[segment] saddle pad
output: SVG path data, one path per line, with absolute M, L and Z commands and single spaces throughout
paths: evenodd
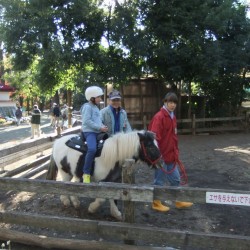
M 85 153 L 86 149 L 87 146 L 85 141 L 83 141 L 81 136 L 76 136 L 74 137 L 73 137 L 66 142 L 65 144 L 69 147 L 83 153 L 84 151 Z
M 77 135 L 68 140 L 65 144 L 69 147 L 78 151 L 82 153 L 86 153 L 87 151 L 87 144 L 84 137 L 83 139 L 81 136 Z M 95 157 L 99 157 L 101 154 L 102 149 L 103 147 L 104 141 L 108 138 L 108 134 L 104 133 L 99 133 L 97 137 L 97 151 Z

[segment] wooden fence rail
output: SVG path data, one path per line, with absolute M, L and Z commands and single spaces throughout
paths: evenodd
M 4 172 L 1 175 L 0 173 L 0 177 L 12 177 L 19 174 L 24 172 L 33 168 L 37 168 L 40 164 L 44 164 L 45 163 L 49 160 L 50 156 L 50 153 L 49 155 L 43 156 L 35 160 L 28 163 L 26 163 L 12 170 Z
M 41 228 L 42 227 L 56 229 L 60 231 L 69 231 L 88 232 L 96 234 L 109 242 L 114 239 L 119 240 L 127 240 L 134 241 L 139 240 L 149 244 L 165 244 L 183 248 L 184 250 L 187 246 L 213 248 L 215 245 L 217 249 L 249 249 L 250 245 L 250 237 L 225 234 L 215 234 L 173 230 L 129 223 L 119 223 L 94 221 L 71 218 L 65 218 L 44 215 L 12 212 L 0 212 L 0 222 L 27 225 Z M 207 189 L 202 188 L 180 187 L 166 187 L 108 183 L 92 183 L 88 184 L 39 180 L 4 178 L 0 178 L 0 190 L 5 190 L 26 191 L 28 192 L 72 195 L 76 194 L 81 197 L 96 197 L 97 195 L 102 198 L 111 198 L 126 201 L 147 202 L 151 202 L 155 199 L 181 199 L 185 197 L 185 199 L 191 199 L 196 203 L 206 203 L 206 192 L 215 192 L 238 193 L 250 195 L 250 191 Z M 0 239 L 6 239 L 10 235 L 8 230 L 1 229 L 0 234 Z M 34 236 L 27 234 L 25 237 L 27 241 L 31 237 L 29 242 L 35 242 Z M 69 249 L 90 249 L 87 245 Z M 21 238 L 17 231 L 13 234 L 17 236 L 14 241 Z M 117 244 L 118 249 L 125 249 L 121 245 Z M 57 247 L 62 247 L 59 239 Z M 94 245 L 98 249 L 99 241 Z M 38 238 L 36 244 L 40 245 Z M 75 241 L 71 240 L 73 246 Z M 52 240 L 54 245 L 56 241 Z M 104 245 L 109 243 L 103 242 Z
M 166 187 L 145 185 L 141 185 L 118 183 L 112 183 L 104 182 L 85 184 L 81 183 L 63 182 L 40 180 L 34 180 L 19 178 L 14 178 L 6 177 L 4 178 L 0 178 L 0 190 L 7 191 L 11 190 L 18 191 L 22 190 L 28 192 L 51 194 L 64 195 L 76 195 L 80 197 L 91 198 L 96 198 L 96 197 L 108 199 L 114 199 L 126 201 L 143 202 L 151 202 L 155 199 L 166 200 L 191 200 L 195 203 L 206 204 L 206 193 L 211 192 L 237 194 L 250 195 L 250 191 L 236 190 L 212 189 L 205 188 L 181 187 Z
M 0 150 L 0 174 L 4 173 L 4 169 L 6 165 L 13 163 L 14 163 L 20 159 L 24 159 L 24 158 L 32 155 L 33 154 L 39 153 L 52 147 L 54 140 L 61 136 L 69 134 L 78 133 L 80 132 L 80 126 L 79 126 L 67 130 L 62 132 L 62 133 L 44 138 L 40 138 L 34 141 L 19 144 L 12 147 L 7 148 Z M 31 164 L 29 167 L 27 166 L 25 167 L 31 168 Z M 12 174 L 14 173 L 9 173 Z
M 246 112 L 245 116 L 231 117 L 200 118 L 196 118 L 195 114 L 193 115 L 191 119 L 177 119 L 178 128 L 178 132 L 179 134 L 184 133 L 191 133 L 194 135 L 197 133 L 223 131 L 243 131 L 247 130 L 250 121 L 249 118 L 250 113 Z M 145 115 L 142 120 L 136 120 L 138 121 L 132 120 L 130 121 L 132 127 L 139 127 L 145 129 L 147 129 L 147 127 L 151 120 L 147 120 Z M 74 114 L 74 118 L 81 122 L 81 115 Z M 226 122 L 228 126 L 225 126 L 215 125 L 215 122 L 225 123 Z M 231 125 L 232 122 L 238 122 L 238 124 L 236 125 Z M 181 127 L 185 127 L 185 124 L 189 124 L 186 129 Z M 209 128 L 207 125 L 208 121 L 210 124 Z M 198 126 L 198 124 L 201 124 L 202 122 L 202 126 Z
M 20 224 L 34 227 L 54 229 L 59 231 L 86 232 L 89 234 L 97 235 L 107 242 L 102 241 L 102 248 L 93 248 L 96 249 L 106 249 L 104 246 L 111 243 L 106 243 L 115 239 L 117 241 L 132 240 L 136 241 L 139 240 L 144 242 L 148 245 L 150 244 L 163 245 L 171 245 L 183 249 L 189 246 L 195 247 L 199 247 L 199 249 L 230 249 L 234 250 L 245 249 L 245 250 L 249 249 L 250 243 L 250 237 L 234 235 L 205 233 L 185 231 L 154 227 L 145 225 L 131 224 L 120 222 L 109 222 L 81 219 L 64 217 L 41 215 L 34 215 L 26 213 L 4 212 L 0 212 L 0 221 L 6 223 Z M 12 234 L 5 235 L 9 230 L 0 229 L 0 238 L 7 240 L 15 240 L 20 237 L 24 233 L 16 232 L 15 230 L 15 239 Z M 96 241 L 90 240 L 92 241 L 85 241 L 85 244 L 74 248 L 70 247 L 67 249 L 90 249 L 88 243 L 89 242 L 95 243 L 96 247 L 100 244 Z M 24 244 L 28 242 L 36 243 L 40 241 L 34 242 L 32 235 L 26 233 Z M 57 239 L 56 244 L 54 247 L 58 247 L 65 248 L 64 241 L 61 242 L 61 239 Z M 133 246 L 125 245 L 124 248 L 115 248 L 118 249 L 128 249 Z M 73 245 L 76 240 L 68 239 Z M 133 248 L 136 249 L 141 249 L 139 245 Z M 49 247 L 50 245 L 44 243 L 44 246 Z M 145 249 L 151 249 L 145 246 Z M 40 237 L 43 238 L 47 239 L 47 237 Z M 106 248 L 109 249 L 116 249 L 114 248 Z M 117 247 L 119 245 L 113 245 Z

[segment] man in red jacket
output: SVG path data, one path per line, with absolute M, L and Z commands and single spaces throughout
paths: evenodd
M 180 186 L 180 174 L 177 165 L 179 154 L 178 146 L 177 129 L 177 123 L 174 111 L 177 105 L 178 99 L 176 93 L 170 92 L 164 97 L 164 104 L 162 108 L 155 115 L 152 119 L 149 125 L 149 130 L 156 134 L 156 138 L 163 160 L 163 168 L 166 170 L 158 169 L 155 170 L 155 174 L 154 185 L 158 185 L 163 186 L 166 182 L 167 179 L 171 186 Z M 162 204 L 160 200 L 154 200 L 152 206 L 153 209 L 158 211 L 165 212 L 169 211 L 170 208 Z M 194 203 L 188 202 L 175 201 L 176 208 L 186 208 L 191 207 Z

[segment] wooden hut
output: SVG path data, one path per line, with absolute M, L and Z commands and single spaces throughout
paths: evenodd
M 166 86 L 158 80 L 153 78 L 147 78 L 143 79 L 133 80 L 127 85 L 123 85 L 119 88 L 123 97 L 122 101 L 122 105 L 126 110 L 128 114 L 128 118 L 132 123 L 136 121 L 143 121 L 144 117 L 148 120 L 150 120 L 154 114 L 158 111 L 162 104 L 162 100 L 164 96 L 167 92 Z M 137 126 L 140 127 L 142 126 Z

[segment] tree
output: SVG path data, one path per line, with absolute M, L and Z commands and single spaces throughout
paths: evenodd
M 57 84 L 57 76 L 58 72 L 66 70 L 75 65 L 79 65 L 82 68 L 91 63 L 94 57 L 98 56 L 99 47 L 104 28 L 103 16 L 102 11 L 93 1 L 87 0 L 83 4 L 81 0 L 69 1 L 54 1 L 50 0 L 46 1 L 32 0 L 28 1 L 6 0 L 1 0 L 1 4 L 3 16 L 2 29 L 4 32 L 4 42 L 6 52 L 13 55 L 13 65 L 15 70 L 26 70 L 32 63 L 35 57 L 39 57 L 38 75 L 40 75 L 39 82 L 44 89 L 48 89 Z
M 223 96 L 217 104 L 220 106 L 230 100 L 230 105 L 238 106 L 244 95 L 243 88 L 248 85 L 246 73 L 249 69 L 249 21 L 246 17 L 246 7 L 237 0 L 205 0 L 173 0 L 169 1 L 159 0 L 136 0 L 126 1 L 122 4 L 118 0 L 108 3 L 107 8 L 103 7 L 103 1 L 93 0 L 49 0 L 45 1 L 33 0 L 0 0 L 2 17 L 1 22 L 1 38 L 5 46 L 5 51 L 13 56 L 13 62 L 14 70 L 27 70 L 34 61 L 38 59 L 37 72 L 35 78 L 41 89 L 54 91 L 62 86 L 61 79 L 67 75 L 72 80 L 64 81 L 64 88 L 69 89 L 76 88 L 80 90 L 91 84 L 97 84 L 102 85 L 111 79 L 117 84 L 123 84 L 133 77 L 140 77 L 149 74 L 154 75 L 163 81 L 171 84 L 174 89 L 178 89 L 180 82 L 184 82 L 190 97 L 192 93 L 192 83 L 196 84 L 205 95 L 210 95 L 213 101 L 219 99 L 217 90 L 223 82 L 230 90 L 222 92 L 219 97 Z M 191 101 L 190 103 L 189 116 L 191 113 Z M 102 44 L 106 39 L 106 47 Z M 76 84 L 69 84 L 73 80 Z M 73 78 L 68 75 L 72 73 Z
M 233 75 L 237 76 L 231 89 L 230 93 L 220 93 L 220 95 L 225 94 L 225 99 L 232 99 L 234 94 L 233 87 L 235 91 L 241 89 L 242 96 L 242 84 L 236 80 L 239 76 L 246 64 L 247 57 L 244 53 L 249 33 L 249 22 L 246 18 L 245 11 L 245 6 L 234 0 L 220 1 L 210 1 L 192 0 L 182 1 L 180 0 L 166 1 L 157 0 L 153 1 L 144 0 L 140 2 L 142 22 L 148 35 L 147 40 L 147 49 L 146 62 L 151 72 L 157 74 L 158 77 L 172 84 L 173 88 L 177 88 L 176 84 L 182 80 L 188 84 L 189 96 L 191 96 L 191 82 L 198 82 L 203 90 L 209 89 L 209 84 L 215 83 L 219 84 L 220 79 L 230 79 Z M 212 96 L 217 98 L 216 92 L 210 93 Z M 189 117 L 191 113 L 191 102 L 189 101 L 190 105 L 189 112 Z

